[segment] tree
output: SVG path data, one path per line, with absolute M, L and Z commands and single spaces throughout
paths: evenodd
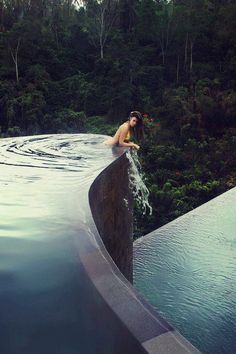
M 104 60 L 104 49 L 107 42 L 112 29 L 114 26 L 115 21 L 117 17 L 118 11 L 117 12 L 118 6 L 118 0 L 101 0 L 97 1 L 93 0 L 87 0 L 83 2 L 85 3 L 87 21 L 86 26 L 90 36 L 91 41 L 96 48 L 98 47 L 100 52 L 100 58 Z
M 121 31 L 125 33 L 126 34 L 131 32 L 134 28 L 137 21 L 138 11 L 138 7 L 139 1 L 137 0 L 120 0 L 119 3 L 119 11 L 120 21 L 119 19 Z
M 165 65 L 165 60 L 166 54 L 170 44 L 171 38 L 171 27 L 173 18 L 174 6 L 172 2 L 173 1 L 169 2 L 165 2 L 161 3 L 160 8 L 157 12 L 157 29 L 160 46 L 161 46 L 162 64 Z
M 12 47 L 10 43 L 9 42 L 9 47 L 12 59 L 15 65 L 16 81 L 19 82 L 19 77 L 18 60 L 18 56 L 20 45 L 21 38 L 19 37 L 17 40 L 17 42 L 14 49 L 13 47 Z

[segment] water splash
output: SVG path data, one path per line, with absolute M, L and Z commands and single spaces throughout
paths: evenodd
M 144 177 L 142 171 L 140 162 L 138 158 L 138 155 L 136 150 L 129 150 L 126 155 L 130 163 L 129 172 L 129 177 L 130 187 L 132 191 L 135 200 L 140 208 L 141 208 L 143 215 L 145 215 L 149 209 L 149 215 L 153 214 L 152 213 L 152 208 L 149 203 L 148 198 L 149 200 L 149 194 L 150 194 L 148 189 L 144 182 Z

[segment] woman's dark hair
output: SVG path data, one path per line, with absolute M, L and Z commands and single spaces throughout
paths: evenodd
M 129 120 L 132 117 L 136 117 L 137 119 L 137 123 L 136 125 L 133 129 L 132 128 L 135 139 L 139 142 L 142 142 L 144 139 L 144 132 L 143 119 L 142 114 L 138 111 L 131 111 L 129 116 Z

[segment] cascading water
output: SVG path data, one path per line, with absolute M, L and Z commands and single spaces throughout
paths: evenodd
M 142 211 L 143 215 L 145 215 L 149 209 L 150 216 L 152 213 L 152 208 L 149 203 L 149 191 L 147 187 L 144 182 L 144 177 L 142 172 L 141 165 L 139 160 L 138 155 L 136 150 L 129 150 L 126 155 L 130 163 L 129 171 L 129 175 L 130 187 L 132 191 L 134 198 L 135 201 Z

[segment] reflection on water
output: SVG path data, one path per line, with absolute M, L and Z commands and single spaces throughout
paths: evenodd
M 135 286 L 156 309 L 176 328 L 204 353 L 209 354 L 234 354 L 236 350 L 236 220 L 236 188 L 229 191 L 169 224 L 136 241 L 134 257 L 134 280 Z
M 95 353 L 102 349 L 104 354 L 111 354 L 117 345 L 117 337 L 120 352 L 125 352 L 124 346 L 133 344 L 134 339 L 130 337 L 124 327 L 113 314 L 87 277 L 75 247 L 75 239 L 81 249 L 88 247 L 88 240 L 90 236 L 91 218 L 88 208 L 88 188 L 98 173 L 114 159 L 112 150 L 102 143 L 105 136 L 76 134 L 77 135 L 55 135 L 13 138 L 0 140 L 0 343 L 0 354 L 52 354 Z

